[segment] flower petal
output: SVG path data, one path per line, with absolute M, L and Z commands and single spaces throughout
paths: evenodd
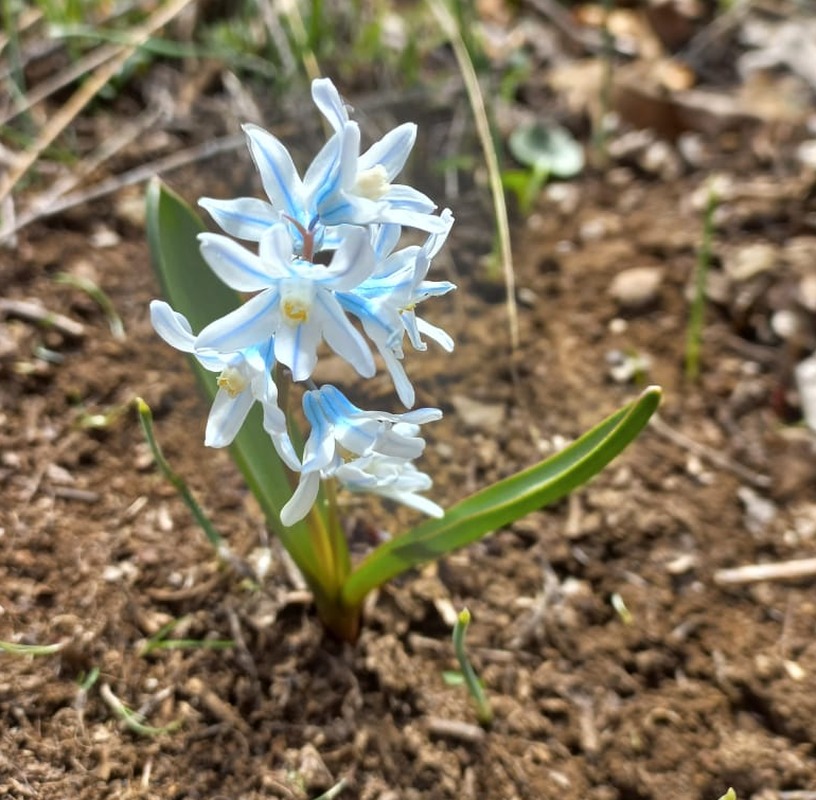
M 400 422 L 415 425 L 421 425 L 442 419 L 443 415 L 442 409 L 434 408 L 422 408 L 407 412 L 400 415 Z
M 377 442 L 383 430 L 383 423 L 376 412 L 365 412 L 355 406 L 333 385 L 324 385 L 319 391 L 319 400 L 326 416 L 334 426 L 334 437 L 347 451 L 362 455 Z
M 366 229 L 350 227 L 343 241 L 335 252 L 329 265 L 315 281 L 319 284 L 338 291 L 348 291 L 356 287 L 372 274 L 375 266 L 375 255 L 370 243 Z
M 279 293 L 274 289 L 267 289 L 252 298 L 235 310 L 211 323 L 203 329 L 197 340 L 198 348 L 208 348 L 224 352 L 233 352 L 268 340 L 270 336 L 274 332 L 278 322 Z
M 394 384 L 398 396 L 400 400 L 406 408 L 411 408 L 415 402 L 415 391 L 408 377 L 402 362 L 390 349 L 384 348 L 378 348 Z
M 370 349 L 361 335 L 349 321 L 340 303 L 331 293 L 324 291 L 318 291 L 315 298 L 315 303 L 320 309 L 320 320 L 323 332 L 323 337 L 332 350 L 346 360 L 363 377 L 369 378 L 374 376 L 376 368 Z
M 454 351 L 454 340 L 442 329 L 429 323 L 425 319 L 417 318 L 416 323 L 419 332 L 437 342 L 445 351 L 450 352 Z
M 410 154 L 416 140 L 417 126 L 413 123 L 404 123 L 386 134 L 359 157 L 358 167 L 359 171 L 370 169 L 381 164 L 385 169 L 390 183 L 403 168 Z
M 359 226 L 367 225 L 380 221 L 382 207 L 382 203 L 365 198 L 344 190 L 340 190 L 329 195 L 321 203 L 319 210 L 319 216 L 322 223 L 328 226 L 334 226 L 344 224 Z
M 317 471 L 324 469 L 329 466 L 336 454 L 336 450 L 333 426 L 327 418 L 324 409 L 320 400 L 321 390 L 311 390 L 303 394 L 302 405 L 306 418 L 310 424 L 311 430 L 304 449 L 302 472 Z
M 252 292 L 267 288 L 276 277 L 259 257 L 235 241 L 223 235 L 210 233 L 200 233 L 198 237 L 202 256 L 215 274 L 226 284 L 237 291 Z
M 454 218 L 450 208 L 445 208 L 439 215 L 440 220 L 446 225 L 445 231 L 441 233 L 431 235 L 421 249 L 429 261 L 436 256 L 443 246 L 454 223 Z
M 377 441 L 376 452 L 385 456 L 408 460 L 412 460 L 419 457 L 425 449 L 425 440 L 417 436 L 409 437 L 400 435 L 392 429 L 382 433 Z
M 206 210 L 220 227 L 227 233 L 235 237 L 251 241 L 259 241 L 263 233 L 272 225 L 280 220 L 280 214 L 268 202 L 255 198 L 240 198 L 229 200 L 221 200 L 205 197 L 201 197 L 198 202 L 200 206 Z
M 412 211 L 423 214 L 431 214 L 438 206 L 426 195 L 410 186 L 399 184 L 392 184 L 382 199 L 386 201 L 391 208 Z M 434 217 L 440 231 L 449 229 L 449 225 L 440 217 Z
M 294 219 L 299 219 L 302 215 L 302 183 L 290 154 L 284 145 L 273 135 L 256 125 L 246 124 L 243 129 L 248 138 L 249 150 L 260 176 L 265 191 L 275 209 L 280 212 L 284 212 Z
M 276 451 L 287 467 L 293 471 L 299 471 L 301 468 L 301 462 L 295 451 L 288 433 L 283 434 L 271 433 L 265 425 L 265 430 L 269 433 Z
M 391 287 L 395 279 L 393 274 L 404 271 L 408 273 L 407 280 L 409 287 L 414 284 L 414 276 L 416 269 L 416 262 L 421 253 L 420 246 L 411 245 L 389 255 L 385 260 L 378 263 L 371 281 L 366 281 L 366 286 L 376 283 L 386 283 Z M 399 275 L 398 280 L 405 280 L 407 276 Z M 389 225 L 384 227 L 393 227 Z
M 446 229 L 446 224 L 436 215 L 422 211 L 401 207 L 395 207 L 381 202 L 382 208 L 376 216 L 376 221 L 381 222 L 399 224 L 405 227 L 410 227 L 430 233 L 443 233 Z M 387 200 L 388 194 L 382 199 Z
M 379 224 L 372 232 L 372 246 L 376 254 L 378 261 L 384 261 L 392 252 L 396 246 L 401 236 L 401 226 L 393 224 Z
M 275 338 L 275 358 L 291 370 L 293 380 L 297 382 L 304 381 L 310 377 L 317 361 L 317 349 L 321 336 L 321 321 L 313 306 L 310 320 L 297 325 L 291 325 L 284 322 L 278 326 Z
M 414 302 L 420 302 L 430 297 L 437 297 L 448 293 L 456 288 L 456 285 L 448 281 L 427 281 L 423 280 L 415 285 L 414 290 Z
M 407 310 L 402 315 L 402 321 L 406 332 L 411 343 L 415 350 L 423 352 L 427 350 L 427 345 L 422 339 L 418 327 L 418 318 L 413 310 Z
M 401 317 L 396 305 L 385 302 L 380 303 L 372 301 L 366 296 L 359 296 L 356 291 L 348 293 L 339 293 L 335 296 L 345 310 L 355 315 L 363 324 L 366 334 L 376 343 L 382 343 L 385 347 L 389 341 L 402 334 L 403 328 Z
M 334 130 L 339 132 L 350 118 L 338 91 L 331 80 L 327 78 L 321 78 L 313 80 L 311 90 L 313 101 L 320 111 L 327 119 Z
M 342 151 L 342 140 L 340 135 L 335 133 L 321 149 L 309 167 L 304 177 L 304 196 L 310 199 L 310 206 L 316 207 L 320 205 L 326 197 L 340 188 L 340 167 Z
M 318 472 L 302 473 L 298 486 L 290 499 L 281 510 L 280 517 L 282 524 L 289 527 L 305 517 L 313 506 L 318 494 L 320 482 L 320 476 Z
M 346 122 L 340 132 L 340 185 L 345 189 L 353 189 L 357 178 L 361 135 L 359 127 L 355 122 Z
M 254 401 L 251 392 L 245 391 L 234 397 L 222 388 L 217 393 L 208 418 L 205 436 L 205 446 L 220 448 L 231 444 L 243 424 Z
M 192 332 L 189 322 L 184 315 L 174 311 L 167 302 L 159 300 L 153 300 L 150 304 L 150 317 L 153 328 L 164 341 L 174 348 L 187 353 L 192 353 L 195 349 L 196 339 Z
M 379 493 L 383 496 L 393 500 L 434 518 L 440 518 L 444 517 L 445 511 L 441 506 L 428 498 L 410 492 L 400 491 L 390 491 L 386 490 Z
M 290 228 L 286 223 L 279 223 L 267 229 L 259 240 L 259 257 L 268 271 L 277 278 L 292 277 L 295 273 L 291 265 L 293 253 L 293 243 Z

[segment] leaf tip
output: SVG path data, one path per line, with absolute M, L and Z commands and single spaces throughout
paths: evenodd
M 152 416 L 151 410 L 149 406 L 145 400 L 138 396 L 133 399 L 133 404 L 138 413 L 141 417 Z

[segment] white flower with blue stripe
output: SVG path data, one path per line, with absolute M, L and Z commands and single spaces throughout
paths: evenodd
M 300 469 L 300 463 L 289 438 L 285 416 L 278 404 L 278 391 L 272 376 L 274 366 L 273 343 L 271 339 L 236 351 L 224 353 L 200 346 L 186 317 L 172 309 L 166 302 L 155 300 L 150 303 L 151 322 L 157 333 L 171 346 L 183 352 L 192 354 L 205 369 L 219 373 L 217 380 L 218 389 L 208 419 L 205 435 L 205 445 L 218 448 L 231 444 L 244 422 L 253 404 L 258 401 L 262 405 L 264 428 L 271 438 L 280 456 L 291 469 Z
M 443 232 L 446 224 L 432 213 L 437 206 L 427 196 L 412 187 L 392 182 L 404 167 L 416 140 L 417 126 L 413 123 L 404 123 L 386 134 L 364 153 L 360 154 L 361 134 L 357 123 L 350 121 L 347 108 L 330 79 L 317 79 L 312 84 L 312 99 L 327 119 L 340 141 L 341 150 L 336 178 L 327 188 L 317 205 L 319 217 L 323 225 L 392 223 L 431 232 Z
M 252 298 L 234 311 L 208 325 L 199 335 L 199 346 L 220 351 L 234 351 L 273 337 L 275 359 L 290 369 L 295 382 L 303 381 L 310 377 L 317 361 L 317 347 L 322 339 L 363 377 L 373 377 L 375 366 L 369 346 L 351 323 L 336 297 L 335 292 L 351 291 L 373 273 L 375 258 L 366 229 L 350 227 L 328 265 L 317 264 L 295 255 L 289 227 L 278 222 L 262 235 L 257 255 L 223 235 L 208 233 L 199 234 L 202 256 L 223 283 L 240 292 L 258 292 Z
M 354 492 L 372 493 L 405 505 L 432 517 L 439 518 L 444 517 L 444 509 L 432 500 L 417 493 L 429 490 L 433 484 L 431 477 L 419 470 L 412 462 L 376 453 L 372 453 L 341 465 L 335 472 L 334 476 L 346 490 Z
M 455 343 L 445 331 L 418 317 L 415 310 L 417 305 L 429 297 L 443 295 L 455 289 L 455 285 L 447 281 L 430 281 L 426 279 L 432 260 L 444 244 L 454 220 L 450 209 L 445 209 L 439 218 L 447 226 L 440 233 L 430 234 L 423 246 L 411 246 L 392 252 L 399 240 L 400 226 L 386 225 L 375 227 L 372 232 L 372 244 L 377 257 L 377 267 L 372 275 L 350 292 L 337 293 L 338 300 L 345 309 L 359 318 L 368 337 L 373 341 L 389 372 L 401 402 L 410 409 L 415 401 L 415 392 L 402 364 L 403 354 L 402 343 L 406 332 L 415 350 L 426 350 L 427 346 L 422 339 L 422 333 L 434 340 L 450 353 Z
M 324 343 L 366 379 L 377 372 L 371 342 L 383 361 L 402 403 L 411 409 L 417 396 L 403 365 L 405 337 L 416 351 L 427 350 L 426 338 L 450 352 L 454 342 L 446 332 L 416 315 L 418 304 L 456 288 L 452 282 L 428 280 L 431 263 L 447 239 L 454 220 L 449 208 L 436 215 L 436 205 L 419 190 L 395 182 L 414 146 L 417 130 L 413 123 L 401 124 L 362 152 L 360 130 L 331 81 L 322 78 L 312 83 L 312 98 L 333 131 L 302 177 L 287 149 L 275 136 L 254 124 L 243 127 L 267 199 L 245 197 L 229 200 L 202 198 L 200 202 L 227 235 L 203 232 L 198 238 L 203 260 L 228 287 L 249 297 L 241 306 L 211 323 L 195 336 L 186 318 L 158 300 L 151 305 L 151 319 L 156 330 L 171 346 L 195 356 L 204 367 L 217 373 L 218 390 L 208 420 L 205 443 L 218 448 L 232 443 L 255 401 L 263 406 L 264 426 L 283 462 L 299 476 L 296 489 L 281 511 L 281 522 L 289 527 L 306 516 L 316 500 L 321 480 L 332 479 L 351 492 L 372 492 L 438 518 L 443 509 L 423 495 L 433 481 L 413 464 L 426 448 L 419 426 L 441 418 L 439 409 L 425 408 L 398 414 L 362 410 L 333 385 L 316 386 L 313 379 L 319 350 Z M 301 406 L 309 429 L 302 455 L 296 453 L 288 432 L 298 425 L 278 403 L 279 381 L 290 379 L 295 384 L 306 384 Z M 404 227 L 426 232 L 425 242 L 399 247 Z
M 303 412 L 312 429 L 304 447 L 300 480 L 297 489 L 282 511 L 281 520 L 288 526 L 307 515 L 318 494 L 320 479 L 332 477 L 352 457 L 363 457 L 375 454 L 400 462 L 410 462 L 421 455 L 426 443 L 419 435 L 419 425 L 440 419 L 443 415 L 439 409 L 427 408 L 400 414 L 362 410 L 349 401 L 340 390 L 330 384 L 305 392 L 303 398 Z
M 312 98 L 335 132 L 315 158 L 302 179 L 287 149 L 275 136 L 256 125 L 244 125 L 250 152 L 269 201 L 248 197 L 229 200 L 201 198 L 199 202 L 226 233 L 241 239 L 259 242 L 270 226 L 283 221 L 291 225 L 296 251 L 309 259 L 319 250 L 336 248 L 344 235 L 337 226 L 391 223 L 439 233 L 445 229 L 445 223 L 432 213 L 437 207 L 427 196 L 409 186 L 393 183 L 408 159 L 416 138 L 416 124 L 406 123 L 392 130 L 361 155 L 359 125 L 351 121 L 337 90 L 329 79 L 317 79 L 312 84 Z

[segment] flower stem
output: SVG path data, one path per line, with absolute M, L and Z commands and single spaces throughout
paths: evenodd
M 328 526 L 328 533 L 331 543 L 335 568 L 335 575 L 338 586 L 342 586 L 351 570 L 351 561 L 346 538 L 340 518 L 337 497 L 337 485 L 335 479 L 330 479 L 323 482 L 326 498 L 326 515 Z

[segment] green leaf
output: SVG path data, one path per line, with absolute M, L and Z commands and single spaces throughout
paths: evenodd
M 630 444 L 643 429 L 659 404 L 661 396 L 660 387 L 650 387 L 643 392 L 638 399 L 621 409 L 566 448 L 543 462 L 479 491 L 450 508 L 442 519 L 427 520 L 411 530 L 379 547 L 360 563 L 347 580 L 343 589 L 343 601 L 350 606 L 358 605 L 371 590 L 410 568 L 438 558 L 557 500 L 589 481 Z
M 147 230 L 154 270 L 159 280 L 165 299 L 179 312 L 187 317 L 194 332 L 198 330 L 239 306 L 241 298 L 214 275 L 200 254 L 196 236 L 206 228 L 196 213 L 186 202 L 156 178 L 148 186 L 146 201 Z M 231 453 L 252 492 L 263 509 L 269 525 L 277 534 L 313 589 L 322 584 L 315 572 L 322 567 L 313 550 L 309 527 L 302 521 L 288 528 L 280 523 L 280 511 L 291 495 L 292 489 L 288 472 L 271 445 L 267 436 L 258 434 L 263 430 L 261 408 L 255 403 L 246 421 L 231 447 Z M 208 397 L 213 399 L 217 391 L 215 376 L 191 357 L 190 362 Z
M 56 653 L 63 649 L 66 643 L 58 643 L 47 645 L 30 645 L 4 641 L 0 641 L 0 652 L 16 655 L 42 656 Z
M 514 158 L 520 163 L 544 175 L 552 174 L 560 178 L 570 178 L 580 173 L 584 166 L 584 153 L 582 147 L 565 128 L 553 125 L 546 126 L 537 122 L 516 128 L 509 138 L 508 147 Z
M 446 686 L 455 687 L 465 686 L 465 677 L 461 671 L 456 671 L 448 670 L 442 672 L 442 680 Z

